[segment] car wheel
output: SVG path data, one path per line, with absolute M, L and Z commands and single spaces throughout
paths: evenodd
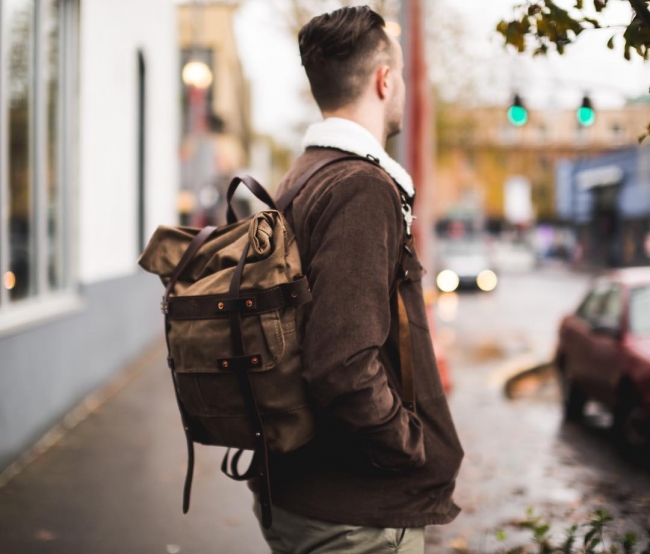
M 614 429 L 616 441 L 625 458 L 637 461 L 648 460 L 650 453 L 650 415 L 647 410 L 642 404 L 640 396 L 633 390 L 632 385 L 627 384 L 622 386 L 617 405 L 614 410 Z
M 560 368 L 560 375 L 563 403 L 563 413 L 565 421 L 579 421 L 582 419 L 587 399 L 584 393 L 578 389 L 576 383 L 571 377 L 566 366 Z

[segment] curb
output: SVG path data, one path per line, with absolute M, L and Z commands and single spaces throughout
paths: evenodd
M 519 381 L 526 378 L 543 372 L 554 366 L 554 360 L 548 360 L 539 363 L 531 367 L 523 368 L 517 373 L 509 377 L 504 384 L 503 393 L 510 399 L 514 398 L 512 391 L 513 386 Z

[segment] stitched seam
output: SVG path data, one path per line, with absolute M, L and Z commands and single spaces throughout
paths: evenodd
M 249 415 L 245 414 L 239 415 L 207 415 L 191 413 L 192 416 L 214 419 L 220 419 L 245 418 L 249 418 Z M 307 404 L 298 407 L 274 412 L 260 411 L 260 415 L 276 415 L 294 412 L 305 409 L 311 409 L 311 407 Z

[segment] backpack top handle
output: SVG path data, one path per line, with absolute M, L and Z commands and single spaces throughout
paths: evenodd
M 251 192 L 260 200 L 272 209 L 276 210 L 276 204 L 269 194 L 259 182 L 249 175 L 245 175 L 242 177 L 237 176 L 232 179 L 229 185 L 227 192 L 227 202 L 228 206 L 227 215 L 227 223 L 230 224 L 237 222 L 237 217 L 232 206 L 232 199 L 236 190 L 240 183 L 244 183 Z

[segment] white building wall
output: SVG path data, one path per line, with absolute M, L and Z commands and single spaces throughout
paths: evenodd
M 145 239 L 149 238 L 158 224 L 177 224 L 176 191 L 178 186 L 177 143 L 179 119 L 176 8 L 169 0 L 82 0 L 80 17 L 79 160 L 79 279 L 84 284 L 130 274 L 137 271 L 137 198 L 138 50 L 143 50 L 146 66 L 146 162 Z

